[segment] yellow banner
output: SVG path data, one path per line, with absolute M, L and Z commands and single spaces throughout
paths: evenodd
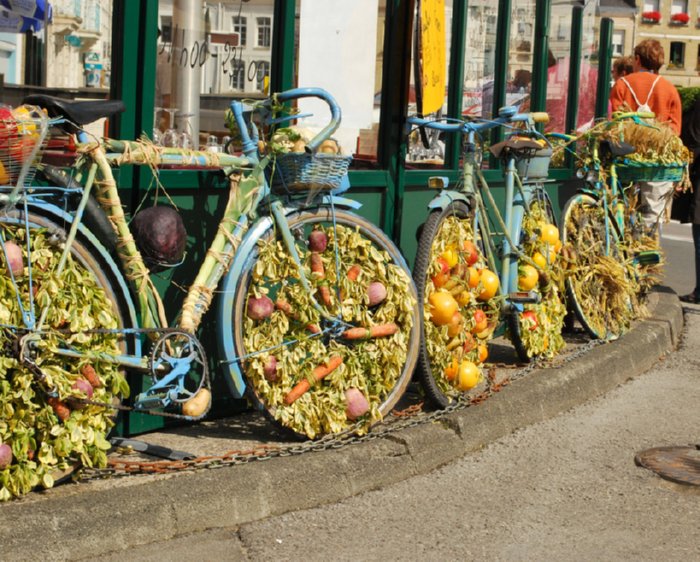
M 443 105 L 445 96 L 446 76 L 446 58 L 445 5 L 444 0 L 421 0 L 419 21 L 420 29 L 420 42 L 421 74 L 418 78 L 422 87 L 422 107 L 418 108 L 419 113 L 426 115 L 438 111 Z

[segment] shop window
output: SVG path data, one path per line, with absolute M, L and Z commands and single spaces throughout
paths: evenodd
M 301 87 L 320 87 L 326 90 L 335 98 L 342 110 L 342 123 L 333 136 L 340 145 L 342 152 L 353 156 L 352 168 L 373 168 L 377 166 L 377 146 L 379 131 L 382 79 L 384 32 L 386 13 L 386 0 L 329 1 L 325 0 L 296 0 L 296 13 L 298 23 L 296 41 L 296 84 Z M 310 113 L 314 115 L 299 124 L 305 128 L 316 131 L 328 122 L 329 114 L 326 103 L 310 98 L 305 98 L 298 101 L 298 108 L 301 113 Z
M 242 47 L 246 46 L 247 32 L 247 18 L 239 16 L 232 16 L 233 29 L 234 33 L 238 33 L 238 46 Z
M 487 3 L 479 5 L 469 6 L 466 29 L 464 82 L 462 110 L 464 115 L 491 117 L 493 110 L 493 96 L 495 72 L 495 59 L 498 3 Z
M 179 134 L 189 133 L 195 146 L 203 145 L 210 136 L 214 135 L 220 143 L 230 132 L 223 127 L 223 117 L 232 97 L 261 98 L 270 72 L 272 55 L 271 43 L 274 5 L 270 0 L 231 0 L 224 2 L 209 0 L 175 3 L 171 0 L 158 0 L 158 21 L 168 28 L 163 28 L 158 43 L 158 62 L 156 70 L 156 106 L 166 108 L 160 115 L 158 121 L 161 130 L 169 128 L 172 120 L 173 127 Z M 184 6 L 185 9 L 174 10 L 174 6 Z
M 257 47 L 271 47 L 271 33 L 272 27 L 271 22 L 271 18 L 267 17 L 258 17 L 257 20 Z
M 671 69 L 680 69 L 684 68 L 685 43 L 681 42 L 670 42 L 670 50 L 668 68 Z

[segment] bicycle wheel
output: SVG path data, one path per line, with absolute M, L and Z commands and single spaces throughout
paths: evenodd
M 81 235 L 75 240 L 62 273 L 56 273 L 66 238 L 66 230 L 60 226 L 61 220 L 44 214 L 16 209 L 6 212 L 0 219 L 0 233 L 5 249 L 0 255 L 0 346 L 5 350 L 0 359 L 0 395 L 2 399 L 2 417 L 7 423 L 0 427 L 0 441 L 11 446 L 12 463 L 0 471 L 3 475 L 0 500 L 27 493 L 36 486 L 52 487 L 56 476 L 70 473 L 78 463 L 87 466 L 106 466 L 109 444 L 105 436 L 114 423 L 112 408 L 79 402 L 84 397 L 109 406 L 120 396 L 128 396 L 128 386 L 123 374 L 117 367 L 99 359 L 98 353 L 125 353 L 131 345 L 124 337 L 112 331 L 130 325 L 130 316 L 125 311 L 129 300 L 105 259 L 86 237 Z M 54 353 L 59 348 L 85 355 L 73 357 Z M 24 320 L 31 316 L 36 320 L 34 328 Z
M 422 227 L 413 274 L 423 319 L 417 374 L 428 398 L 437 406 L 443 408 L 466 392 L 476 393 L 482 390 L 486 383 L 482 374 L 483 364 L 488 355 L 487 344 L 498 321 L 499 312 L 495 300 L 491 300 L 498 288 L 498 277 L 487 269 L 483 254 L 479 251 L 480 241 L 474 227 L 474 215 L 464 202 L 455 201 L 445 207 L 431 212 Z
M 539 302 L 522 304 L 522 310 L 515 309 L 508 316 L 508 330 L 513 344 L 520 359 L 527 362 L 536 357 L 550 358 L 558 354 L 565 345 L 562 335 L 566 313 L 564 301 L 563 273 L 559 250 L 561 246 L 559 235 L 550 201 L 543 190 L 537 189 L 529 202 L 529 212 L 522 219 L 519 248 L 528 259 L 519 259 L 517 275 L 518 290 L 535 294 Z
M 233 300 L 233 316 L 235 351 L 246 377 L 248 397 L 276 423 L 297 435 L 313 438 L 349 429 L 363 432 L 387 415 L 405 391 L 414 370 L 418 350 L 419 328 L 415 287 L 399 250 L 384 233 L 371 223 L 350 212 L 326 207 L 321 207 L 290 214 L 288 221 L 305 276 L 311 283 L 317 300 L 335 320 L 325 319 L 312 303 L 300 280 L 299 269 L 287 250 L 278 231 L 272 226 L 261 237 L 243 269 Z
M 663 277 L 664 259 L 660 243 L 659 225 L 650 233 L 645 227 L 639 209 L 639 187 L 631 183 L 625 190 L 626 205 L 625 210 L 625 229 L 623 239 L 624 253 L 630 257 L 634 275 L 637 285 L 637 298 L 639 302 L 643 302 L 653 287 L 660 282 Z
M 605 210 L 600 201 L 587 194 L 577 194 L 568 201 L 564 208 L 561 235 L 564 246 L 563 251 L 571 265 L 566 269 L 565 282 L 569 304 L 581 324 L 591 337 L 598 339 L 615 339 L 628 329 L 634 316 L 634 284 L 630 276 L 625 257 L 618 245 L 620 236 L 614 220 Z M 609 243 L 606 251 L 606 231 Z

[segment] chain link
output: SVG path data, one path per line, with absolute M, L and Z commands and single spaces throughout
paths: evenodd
M 261 445 L 245 450 L 235 450 L 219 455 L 203 456 L 188 460 L 168 461 L 132 461 L 116 459 L 109 459 L 107 468 L 83 468 L 78 476 L 82 480 L 100 479 L 141 474 L 154 474 L 218 468 L 284 457 L 295 456 L 313 452 L 339 449 L 351 445 L 372 441 L 400 431 L 440 420 L 457 411 L 463 410 L 484 401 L 508 385 L 524 377 L 538 369 L 555 366 L 560 367 L 584 355 L 605 342 L 601 340 L 591 340 L 563 358 L 549 361 L 535 360 L 497 382 L 493 366 L 487 377 L 487 388 L 480 394 L 455 400 L 443 409 L 429 412 L 425 411 L 422 403 L 412 405 L 400 411 L 394 410 L 390 416 L 367 433 L 359 434 L 363 424 L 357 424 L 340 433 L 325 436 L 318 440 L 286 445 Z

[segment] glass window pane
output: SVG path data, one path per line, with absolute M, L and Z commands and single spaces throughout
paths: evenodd
M 409 137 L 406 161 L 412 168 L 421 167 L 442 167 L 444 164 L 446 136 L 434 130 L 425 129 L 422 133 L 416 129 Z M 452 11 L 452 0 L 444 0 L 444 15 L 445 57 L 444 61 L 445 67 L 445 88 L 442 98 L 442 106 L 432 115 L 437 118 L 447 113 L 448 76 L 450 55 Z M 412 59 L 408 114 L 415 115 L 419 113 L 417 94 L 420 90 L 420 84 L 416 90 L 416 55 L 416 32 L 412 45 Z
M 513 0 L 511 7 L 511 22 L 508 65 L 507 74 L 506 105 L 515 105 L 523 109 L 529 108 L 529 99 L 531 87 L 534 45 L 535 0 Z
M 554 131 L 565 132 L 570 65 L 571 34 L 572 6 L 579 4 L 574 0 L 568 0 L 564 2 L 554 3 L 551 8 L 551 20 L 561 32 L 555 40 L 550 34 L 548 57 L 547 84 L 545 110 L 550 115 L 550 120 L 546 127 L 546 131 Z
M 354 155 L 352 166 L 357 169 L 377 166 L 377 148 L 382 80 L 384 30 L 387 0 L 297 0 L 298 23 L 296 40 L 297 66 L 296 83 L 301 87 L 319 87 L 325 89 L 335 98 L 342 110 L 342 125 L 333 135 L 340 145 L 342 153 Z M 313 113 L 312 117 L 303 120 L 301 126 L 315 131 L 326 125 L 330 117 L 326 103 L 307 98 L 298 101 L 300 113 Z
M 155 104 L 159 132 L 154 130 L 154 136 L 164 143 L 203 145 L 211 135 L 215 136 L 220 148 L 229 132 L 223 126 L 223 115 L 233 97 L 262 98 L 268 85 L 271 65 L 274 0 L 239 0 L 224 2 L 204 0 L 159 0 L 158 22 L 159 30 Z
M 495 67 L 496 33 L 498 10 L 498 3 L 493 2 L 471 5 L 468 9 L 465 49 L 463 103 L 463 115 L 492 116 Z
M 582 58 L 580 66 L 579 89 L 579 100 L 576 125 L 577 130 L 585 129 L 591 125 L 595 116 L 596 95 L 598 74 L 598 39 L 600 31 L 600 17 L 596 15 L 596 3 L 589 3 L 584 7 L 582 31 Z

